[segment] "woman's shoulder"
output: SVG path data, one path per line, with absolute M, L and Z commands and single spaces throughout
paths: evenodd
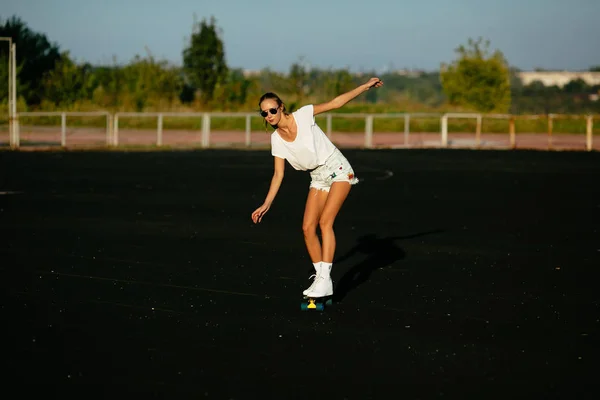
M 295 115 L 298 116 L 306 118 L 312 118 L 313 116 L 314 108 L 313 104 L 309 104 L 301 107 L 294 112 Z
M 296 113 L 305 112 L 310 111 L 308 110 L 313 110 L 314 108 L 313 104 L 307 104 L 302 106 L 295 111 Z

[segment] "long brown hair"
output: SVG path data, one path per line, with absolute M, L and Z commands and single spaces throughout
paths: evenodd
M 278 107 L 282 107 L 282 113 L 286 115 L 288 115 L 285 104 L 283 102 L 280 97 L 276 94 L 272 92 L 267 92 L 261 96 L 259 102 L 258 101 L 259 109 L 260 111 L 260 106 L 264 100 L 273 100 L 277 103 Z M 265 129 L 266 133 L 268 133 L 268 129 L 269 123 L 268 123 L 265 118 Z M 271 125 L 272 128 L 276 129 L 276 126 Z

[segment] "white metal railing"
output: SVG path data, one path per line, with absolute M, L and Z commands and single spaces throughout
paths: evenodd
M 136 118 L 152 117 L 157 118 L 157 133 L 156 146 L 163 146 L 163 123 L 164 117 L 199 117 L 202 119 L 201 142 L 201 146 L 206 148 L 210 146 L 210 135 L 211 117 L 245 117 L 245 142 L 246 146 L 251 146 L 251 118 L 256 115 L 249 113 L 235 113 L 215 112 L 211 113 L 205 112 L 200 113 L 192 112 L 180 113 L 182 112 L 157 112 L 149 113 L 119 112 L 114 115 L 113 140 L 111 144 L 118 147 L 119 141 L 119 121 L 121 117 L 138 117 Z
M 575 115 L 553 114 L 548 114 L 548 148 L 552 147 L 553 124 L 555 120 L 564 119 L 585 119 L 586 123 L 586 148 L 589 152 L 592 150 L 593 140 L 593 127 L 594 115 Z
M 106 144 L 110 146 L 111 140 L 111 125 L 112 116 L 109 112 L 103 111 L 98 111 L 94 112 L 25 112 L 17 113 L 15 118 L 14 129 L 16 138 L 15 143 L 18 148 L 20 145 L 20 118 L 27 117 L 52 117 L 61 116 L 61 147 L 67 147 L 67 116 L 76 117 L 99 117 L 104 116 L 106 119 Z
M 475 119 L 475 143 L 478 148 L 481 144 L 482 124 L 483 119 L 507 119 L 509 124 L 509 141 L 512 149 L 516 146 L 515 124 L 517 120 L 536 119 L 547 119 L 548 147 L 552 147 L 553 122 L 558 119 L 585 119 L 585 129 L 586 133 L 585 146 L 586 150 L 591 151 L 593 147 L 593 134 L 594 120 L 600 117 L 591 115 L 525 115 L 462 113 L 392 113 L 388 114 L 378 113 L 355 113 L 351 114 L 339 113 L 334 114 L 328 113 L 318 117 L 325 117 L 326 134 L 332 139 L 332 119 L 364 119 L 364 148 L 373 148 L 373 125 L 375 119 L 404 119 L 404 145 L 408 146 L 411 132 L 410 127 L 411 121 L 418 118 L 439 118 L 440 124 L 440 147 L 449 147 L 449 136 L 448 123 L 449 119 Z M 262 118 L 255 113 L 239 112 L 118 112 L 114 114 L 104 111 L 97 112 L 24 112 L 15 114 L 14 125 L 14 141 L 11 139 L 11 146 L 19 147 L 19 118 L 28 117 L 61 116 L 61 146 L 67 146 L 67 117 L 76 116 L 106 116 L 106 146 L 119 146 L 120 128 L 119 124 L 121 118 L 156 118 L 156 146 L 164 146 L 164 131 L 163 126 L 165 117 L 184 117 L 201 118 L 200 143 L 203 148 L 211 147 L 211 118 L 245 118 L 244 144 L 249 148 L 252 144 L 252 118 Z
M 164 117 L 202 117 L 202 126 L 201 147 L 210 147 L 211 117 L 243 117 L 246 119 L 245 130 L 245 146 L 251 146 L 251 118 L 261 118 L 253 113 L 226 113 L 222 112 L 200 113 L 189 112 L 185 113 L 169 112 L 146 112 L 142 113 L 128 112 L 119 112 L 114 115 L 113 139 L 112 146 L 118 146 L 119 142 L 119 122 L 121 117 L 130 117 L 143 118 L 152 117 L 157 119 L 157 131 L 156 146 L 163 146 L 163 121 Z M 362 113 L 344 114 L 346 113 L 334 114 L 328 113 L 323 115 L 326 119 L 326 127 L 325 131 L 328 137 L 332 138 L 332 120 L 335 115 L 335 119 L 365 119 L 365 135 L 364 146 L 367 148 L 373 148 L 373 122 L 374 118 L 403 118 L 405 122 L 404 127 L 404 144 L 408 146 L 410 131 L 410 124 L 411 116 L 414 118 L 429 118 L 434 117 L 439 118 L 441 114 L 437 113 L 413 113 L 373 114 Z

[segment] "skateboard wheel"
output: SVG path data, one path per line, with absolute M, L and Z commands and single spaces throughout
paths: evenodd
M 305 310 L 309 309 L 307 307 L 307 304 L 306 303 L 302 303 L 301 306 L 301 310 L 305 311 Z
M 328 299 L 325 304 L 328 306 L 331 306 L 333 303 L 332 299 Z
M 324 305 L 320 303 L 316 305 L 317 307 L 315 308 L 319 311 L 322 311 L 324 309 Z

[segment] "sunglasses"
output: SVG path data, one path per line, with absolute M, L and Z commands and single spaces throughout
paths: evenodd
M 260 111 L 260 115 L 263 117 L 266 117 L 268 114 L 269 111 L 273 115 L 277 114 L 278 110 L 278 108 L 272 108 L 267 111 Z

